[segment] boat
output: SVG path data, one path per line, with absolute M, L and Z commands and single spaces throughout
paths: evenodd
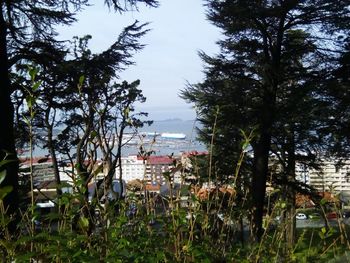
M 161 138 L 168 139 L 185 139 L 186 137 L 187 136 L 183 133 L 170 133 L 164 132 L 166 133 L 161 133 Z
M 123 136 L 122 140 L 122 144 L 125 145 L 138 145 L 139 143 L 139 139 L 137 137 L 131 136 Z
M 146 135 L 149 136 L 153 136 L 153 137 L 161 135 L 159 134 L 161 133 L 153 132 L 146 132 Z
M 140 132 L 139 134 L 143 137 L 155 137 L 160 136 L 160 133 L 154 132 Z

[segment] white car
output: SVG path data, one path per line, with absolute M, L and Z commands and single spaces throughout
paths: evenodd
M 300 220 L 304 220 L 308 218 L 307 217 L 304 213 L 297 213 L 296 215 L 296 219 Z

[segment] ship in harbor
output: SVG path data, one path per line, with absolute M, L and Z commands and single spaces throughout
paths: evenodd
M 160 133 L 156 132 L 141 132 L 141 135 L 145 137 L 157 137 L 163 139 L 186 139 L 186 134 L 182 133 L 178 133 L 164 132 Z
M 177 139 L 182 140 L 186 139 L 186 135 L 183 133 L 171 133 L 165 132 L 160 134 L 161 138 L 168 139 Z
M 123 137 L 122 141 L 123 145 L 132 146 L 142 145 L 157 142 L 160 144 L 167 144 L 168 139 L 169 140 L 177 140 L 181 141 L 186 139 L 186 134 L 182 133 L 177 133 L 165 132 L 161 133 L 153 132 L 141 132 L 139 136 L 135 134 L 129 133 L 124 134 Z
M 138 131 L 131 129 L 126 129 L 123 135 L 121 143 L 123 147 L 121 155 L 126 156 L 130 154 L 138 154 L 141 146 L 148 151 L 152 151 L 156 155 L 165 155 L 175 153 L 183 152 L 191 150 L 202 151 L 206 151 L 206 146 L 196 139 L 196 130 L 193 121 L 171 120 L 165 121 L 156 121 L 150 126 L 141 127 Z M 34 156 L 43 156 L 49 154 L 48 151 L 39 145 L 34 151 Z M 111 142 L 108 143 L 112 146 L 117 147 L 119 141 L 116 134 L 107 136 L 109 138 L 111 138 Z M 23 152 L 21 156 L 27 156 L 28 152 Z

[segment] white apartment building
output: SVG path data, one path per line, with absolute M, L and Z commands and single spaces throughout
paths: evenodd
M 317 192 L 331 192 L 336 194 L 342 192 L 350 192 L 350 160 L 345 161 L 339 166 L 339 160 L 334 158 L 329 158 L 327 159 L 323 159 L 321 165 L 320 163 L 319 169 L 315 169 L 302 162 L 297 162 L 295 169 L 296 176 L 296 180 L 311 186 L 316 189 Z M 272 171 L 280 172 L 280 164 L 278 160 L 271 158 L 270 161 L 270 167 Z
M 134 180 L 143 180 L 145 173 L 145 168 L 146 170 L 145 164 L 143 159 L 135 155 L 131 155 L 126 157 L 121 157 L 122 177 L 125 182 L 128 182 Z M 120 171 L 118 167 L 117 166 L 116 173 L 116 177 L 118 180 L 120 175 Z
M 310 168 L 303 164 L 297 164 L 296 169 L 296 179 L 302 182 L 314 187 L 317 191 L 322 192 L 334 192 L 332 193 L 349 192 L 350 194 L 350 160 L 346 161 L 341 165 L 338 165 L 338 161 L 334 159 L 328 159 L 323 161 L 323 163 L 320 167 L 320 170 Z
M 157 185 L 163 185 L 167 182 L 163 174 L 169 171 L 173 168 L 173 159 L 167 156 L 149 156 L 145 161 L 142 157 L 134 155 L 130 155 L 132 156 L 122 157 L 121 162 L 122 166 L 122 178 L 127 182 L 138 179 L 144 181 L 148 184 Z M 180 182 L 180 176 L 181 172 L 176 172 L 174 175 L 174 182 Z M 116 170 L 116 178 L 119 178 L 120 172 L 118 168 Z
M 336 160 L 325 160 L 322 166 L 321 172 L 313 169 L 309 169 L 308 174 L 308 184 L 309 184 L 321 192 L 327 191 L 335 193 L 346 192 L 350 192 L 350 160 L 346 161 L 343 165 L 338 165 Z

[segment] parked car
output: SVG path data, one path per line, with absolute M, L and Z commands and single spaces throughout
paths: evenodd
M 327 215 L 327 219 L 336 219 L 337 217 L 337 213 L 335 212 L 329 212 L 331 213 L 327 213 L 326 217 Z
M 309 215 L 310 220 L 311 219 L 320 219 L 321 217 L 322 216 L 318 213 L 316 212 Z
M 344 219 L 345 218 L 350 218 L 350 211 L 344 211 L 342 215 Z
M 275 217 L 275 221 L 281 221 L 281 218 L 283 218 L 279 215 Z
M 307 219 L 307 215 L 303 213 L 297 213 L 296 215 L 296 219 L 300 220 L 304 220 Z

